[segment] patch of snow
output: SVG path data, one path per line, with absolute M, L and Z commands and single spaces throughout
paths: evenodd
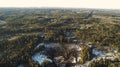
M 7 22 L 0 20 L 0 24 L 5 24 Z
M 75 48 L 78 50 L 76 51 L 81 51 L 82 48 L 80 46 L 76 45 Z
M 70 49 L 76 49 L 77 51 L 81 51 L 82 48 L 78 45 L 72 44 L 67 47 Z
M 61 46 L 57 43 L 48 43 L 50 44 L 45 44 L 45 48 L 53 48 Z
M 114 50 L 114 53 L 118 53 L 118 51 L 116 50 Z
M 40 48 L 38 47 L 43 46 L 46 48 L 52 48 L 61 46 L 57 43 L 51 43 L 47 44 L 43 43 L 41 43 L 37 45 L 36 48 Z
M 57 56 L 59 57 L 55 57 L 54 59 L 59 62 L 62 63 L 60 62 L 64 62 L 64 57 L 62 56 Z
M 44 43 L 41 43 L 37 45 L 36 48 L 40 48 L 39 47 L 44 45 Z
M 77 57 L 77 61 L 78 63 L 81 59 L 81 57 Z
M 77 42 L 79 40 L 74 39 L 73 42 Z
M 89 63 L 96 60 L 105 59 L 109 59 L 114 61 L 114 59 L 119 55 L 118 52 L 116 56 L 114 53 L 115 52 L 110 53 L 104 52 L 106 51 L 101 51 L 96 48 L 95 47 L 92 51 L 92 55 L 93 54 L 97 56 L 95 57 L 91 60 L 86 62 L 84 65 L 86 65 L 88 67 Z
M 73 58 L 73 59 L 72 63 L 76 63 L 76 58 Z
M 36 53 L 36 54 L 32 56 L 32 58 L 35 62 L 36 61 L 41 65 L 43 62 L 48 61 L 52 63 L 52 60 L 48 58 L 46 57 L 48 56 L 38 53 Z
M 96 48 L 95 47 L 92 51 L 92 54 L 96 55 L 96 57 L 102 57 L 106 55 L 107 53 L 105 51 L 101 51 Z

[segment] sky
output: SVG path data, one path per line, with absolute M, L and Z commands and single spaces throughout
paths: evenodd
M 115 9 L 120 9 L 120 0 L 0 0 L 0 7 L 56 7 L 71 8 L 100 8 Z

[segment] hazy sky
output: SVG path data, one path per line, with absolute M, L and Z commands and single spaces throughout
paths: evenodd
M 80 8 L 108 8 L 111 9 L 109 8 L 116 9 L 120 9 L 120 0 L 0 0 L 0 7 L 65 7 Z

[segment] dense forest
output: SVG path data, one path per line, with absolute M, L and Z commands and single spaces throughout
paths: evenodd
M 0 8 L 0 67 L 120 67 L 120 10 L 90 9 L 73 9 L 53 8 Z

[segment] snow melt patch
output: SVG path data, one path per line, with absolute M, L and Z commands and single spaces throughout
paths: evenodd
M 40 65 L 44 62 L 47 61 L 52 62 L 52 60 L 48 58 L 46 57 L 48 56 L 38 53 L 36 53 L 36 54 L 32 56 L 32 58 L 35 62 L 36 60 Z

